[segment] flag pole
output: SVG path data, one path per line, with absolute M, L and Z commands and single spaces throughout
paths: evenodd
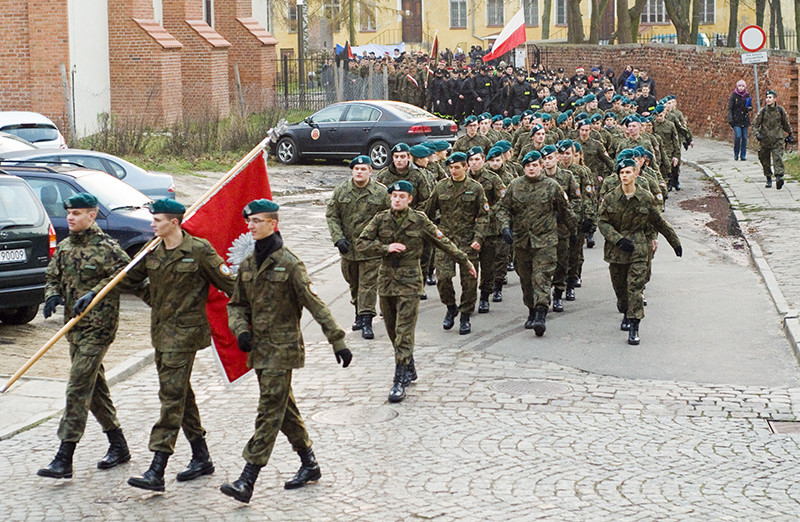
M 83 313 L 71 319 L 32 356 L 18 371 L 14 373 L 0 390 L 0 394 L 5 393 L 11 386 L 15 382 L 81 319 L 85 315 L 121 281 L 134 266 L 149 253 L 153 251 L 161 242 L 161 238 L 154 238 L 107 284 L 99 292 L 89 304 Z M 258 154 L 266 147 L 270 138 L 266 137 L 210 188 L 206 192 L 203 196 L 193 203 L 186 211 L 187 216 L 191 214 L 229 180 L 238 173 Z

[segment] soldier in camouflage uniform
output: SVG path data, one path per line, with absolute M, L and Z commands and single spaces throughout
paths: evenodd
M 505 195 L 497 205 L 495 211 L 501 227 L 503 239 L 514 246 L 515 267 L 520 278 L 524 303 L 530 311 L 524 328 L 534 330 L 538 337 L 545 333 L 553 273 L 556 265 L 556 249 L 558 240 L 557 219 L 571 229 L 576 226 L 576 218 L 570 207 L 566 194 L 557 181 L 547 177 L 543 172 L 540 153 L 534 150 L 524 157 L 522 163 L 525 169 L 525 177 L 516 178 L 507 188 Z
M 478 265 L 479 255 L 485 244 L 485 232 L 489 214 L 489 208 L 484 191 L 480 184 L 467 175 L 467 156 L 463 153 L 458 152 L 453 154 L 446 160 L 450 170 L 450 177 L 436 185 L 427 204 L 426 212 L 431 221 L 440 212 L 441 218 L 439 229 L 462 251 L 467 255 L 473 265 Z M 456 296 L 452 280 L 455 275 L 455 264 L 451 256 L 440 250 L 436 255 L 437 286 L 442 303 L 448 308 L 443 323 L 443 329 L 450 330 L 454 325 L 455 317 L 461 312 L 459 333 L 463 335 L 471 332 L 470 317 L 474 311 L 477 298 L 478 285 L 476 279 L 462 268 L 459 273 L 462 291 L 460 305 L 456 306 Z
M 693 135 L 686 119 L 680 110 L 677 109 L 677 101 L 674 95 L 669 95 L 663 99 L 667 116 L 666 116 L 676 127 L 680 139 L 685 150 L 693 146 Z M 678 164 L 673 167 L 670 179 L 670 187 L 676 190 L 680 190 L 679 176 L 680 172 L 680 149 L 678 149 Z
M 391 149 L 392 163 L 378 172 L 375 178 L 377 182 L 382 184 L 387 187 L 400 180 L 405 180 L 412 184 L 418 197 L 414 199 L 413 208 L 420 210 L 424 208 L 424 204 L 430 194 L 431 186 L 429 185 L 427 175 L 421 172 L 411 163 L 410 148 L 406 143 L 399 143 Z
M 646 279 L 653 246 L 649 234 L 653 231 L 659 232 L 665 236 L 678 257 L 682 256 L 682 249 L 680 241 L 670 224 L 656 210 L 652 195 L 635 185 L 635 161 L 631 159 L 623 159 L 617 165 L 617 171 L 622 184 L 604 197 L 600 205 L 598 227 L 605 239 L 604 260 L 609 263 L 610 276 L 617 300 L 617 309 L 625 315 L 620 329 L 628 330 L 628 344 L 639 345 L 639 324 L 644 315 L 643 296 L 642 292 Z
M 90 410 L 100 424 L 110 443 L 108 454 L 96 465 L 100 469 L 107 469 L 130 460 L 130 454 L 117 417 L 104 374 L 103 358 L 117 331 L 119 311 L 119 289 L 114 289 L 100 301 L 67 333 L 71 365 L 66 390 L 66 405 L 57 432 L 61 445 L 52 463 L 38 471 L 38 476 L 54 478 L 71 478 L 74 449 L 84 433 Z M 96 295 L 110 282 L 116 272 L 128 264 L 130 259 L 117 242 L 104 233 L 95 222 L 98 202 L 92 194 L 80 193 L 64 201 L 70 236 L 59 243 L 46 271 L 44 318 L 51 317 L 58 305 L 63 305 L 65 322 L 82 314 Z
M 598 206 L 597 190 L 601 185 L 603 181 L 614 169 L 614 162 L 608 155 L 606 150 L 600 142 L 590 137 L 591 125 L 584 119 L 578 127 L 578 138 L 574 142 L 580 144 L 582 151 L 585 165 L 591 173 L 592 177 L 592 189 L 590 195 L 592 201 L 595 215 Z M 593 224 L 590 230 L 585 233 L 586 242 L 588 248 L 593 248 L 595 243 L 593 235 L 597 227 Z
M 351 303 L 355 308 L 355 320 L 352 328 L 354 332 L 360 330 L 364 339 L 374 339 L 372 324 L 373 318 L 377 313 L 377 274 L 380 260 L 379 256 L 366 256 L 355 249 L 355 242 L 366 224 L 379 212 L 389 207 L 389 199 L 385 186 L 371 179 L 372 163 L 370 157 L 361 155 L 350 161 L 352 178 L 339 185 L 335 190 L 327 206 L 326 217 L 331 239 L 341 254 L 341 271 L 350 289 Z
M 174 200 L 156 200 L 151 206 L 155 236 L 163 240 L 147 257 L 132 268 L 122 283 L 127 287 L 136 287 L 149 280 L 147 301 L 151 308 L 151 337 L 155 352 L 155 364 L 159 379 L 160 418 L 151 430 L 149 448 L 154 454 L 150 468 L 140 477 L 130 477 L 128 485 L 154 491 L 165 491 L 164 472 L 169 456 L 173 454 L 178 432 L 182 429 L 192 448 L 192 459 L 185 470 L 177 474 L 177 481 L 182 482 L 213 473 L 214 469 L 205 439 L 206 432 L 202 427 L 199 412 L 190 380 L 196 352 L 211 345 L 210 329 L 206 312 L 206 304 L 210 284 L 230 295 L 233 290 L 234 279 L 231 271 L 207 240 L 194 237 L 180 229 L 185 207 Z
M 516 155 L 516 157 L 520 159 L 524 157 L 528 152 L 535 151 L 541 152 L 545 145 L 546 133 L 542 125 L 536 124 L 531 127 L 531 131 L 529 137 L 526 141 L 519 143 L 520 147 Z
M 584 262 L 583 243 L 585 237 L 594 229 L 596 218 L 597 202 L 595 197 L 594 178 L 589 169 L 581 163 L 581 153 L 582 149 L 580 143 L 565 139 L 559 147 L 560 159 L 560 166 L 570 171 L 579 186 L 581 197 L 580 211 L 576 213 L 581 234 L 570 235 L 569 257 L 567 273 L 567 284 L 564 296 L 565 300 L 572 301 L 576 300 L 575 289 L 581 286 L 582 267 Z
M 770 159 L 774 167 L 774 172 L 776 179 L 776 188 L 781 189 L 784 183 L 784 168 L 782 157 L 785 142 L 790 144 L 793 140 L 791 127 L 785 110 L 777 104 L 777 92 L 770 90 L 766 94 L 765 105 L 759 112 L 753 125 L 753 129 L 760 144 L 758 155 L 766 180 L 766 187 L 770 188 L 772 184 L 772 170 L 770 166 Z
M 235 336 L 241 351 L 248 353 L 247 367 L 254 368 L 259 383 L 260 395 L 254 433 L 242 453 L 246 464 L 239 478 L 231 484 L 223 484 L 220 489 L 226 495 L 245 503 L 249 502 L 260 469 L 267 464 L 279 431 L 285 434 L 301 461 L 301 467 L 293 478 L 284 484 L 285 489 L 299 488 L 320 478 L 321 473 L 312 448 L 312 444 L 294 398 L 291 383 L 293 370 L 304 366 L 305 349 L 300 322 L 304 308 L 309 310 L 333 348 L 336 361 L 346 368 L 353 358 L 344 341 L 345 334 L 315 290 L 303 264 L 283 243 L 280 233 L 276 231 L 279 206 L 270 200 L 260 199 L 247 204 L 242 211 L 255 243 L 254 250 L 239 265 L 233 294 L 228 305 L 229 326 Z
M 399 181 L 388 187 L 391 197 L 391 209 L 378 213 L 362 232 L 356 243 L 356 248 L 368 256 L 378 254 L 383 258 L 378 277 L 378 292 L 385 325 L 395 351 L 395 370 L 394 383 L 389 395 L 389 402 L 398 402 L 404 400 L 406 387 L 417 378 L 415 364 L 413 357 L 414 335 L 419 305 L 418 295 L 422 289 L 422 274 L 419 260 L 425 239 L 432 241 L 434 245 L 456 259 L 462 269 L 477 277 L 477 272 L 465 253 L 460 250 L 422 213 L 409 208 L 413 195 L 414 187 L 408 181 Z
M 486 152 L 492 146 L 492 142 L 487 137 L 480 134 L 479 131 L 479 125 L 476 116 L 469 116 L 464 120 L 464 124 L 466 133 L 457 139 L 452 148 L 453 152 L 461 152 L 465 153 L 474 146 L 481 146 Z

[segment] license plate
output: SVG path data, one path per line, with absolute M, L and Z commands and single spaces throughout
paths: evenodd
M 6 263 L 25 262 L 27 258 L 25 249 L 13 249 L 11 250 L 0 250 L 0 263 Z

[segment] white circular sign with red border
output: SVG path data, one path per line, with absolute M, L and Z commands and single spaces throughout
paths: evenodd
M 746 26 L 740 33 L 739 38 L 740 45 L 745 51 L 752 52 L 757 52 L 766 44 L 766 35 L 764 31 L 760 26 L 754 25 Z

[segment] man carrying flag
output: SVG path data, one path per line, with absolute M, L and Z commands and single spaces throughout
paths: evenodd
M 526 34 L 525 25 L 524 12 L 521 8 L 503 29 L 497 38 L 490 53 L 485 54 L 482 59 L 485 63 L 501 57 L 505 54 L 526 41 Z

